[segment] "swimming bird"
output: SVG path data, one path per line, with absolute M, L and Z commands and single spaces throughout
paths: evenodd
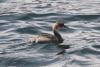
M 62 42 L 63 40 L 63 39 L 59 32 L 59 29 L 64 28 L 70 28 L 67 26 L 65 26 L 63 22 L 61 22 L 57 21 L 53 26 L 52 28 L 54 35 L 46 34 L 40 35 L 36 37 L 30 38 L 29 42 L 34 43 L 44 43 L 57 42 Z

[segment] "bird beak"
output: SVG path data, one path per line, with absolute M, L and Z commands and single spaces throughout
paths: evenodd
M 70 28 L 68 26 L 64 26 L 64 28 Z

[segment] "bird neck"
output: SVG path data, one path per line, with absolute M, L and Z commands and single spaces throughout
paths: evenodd
M 53 31 L 55 35 L 59 40 L 63 40 L 58 30 L 57 29 L 53 29 Z

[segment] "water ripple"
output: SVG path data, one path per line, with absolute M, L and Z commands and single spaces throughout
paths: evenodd
M 100 4 L 99 0 L 95 0 L 89 1 L 91 0 L 86 1 L 82 0 L 73 0 L 75 1 L 67 0 L 60 1 L 54 0 L 42 0 L 44 1 L 38 0 L 15 0 L 17 1 L 9 0 L 4 0 L 6 1 L 0 0 L 0 49 L 0 66 L 5 67 L 9 66 L 26 67 L 72 67 L 99 67 L 100 65 L 100 56 L 99 58 L 100 50 L 100 37 L 99 33 L 100 35 L 99 29 L 100 31 L 100 13 L 99 4 Z M 64 22 L 65 25 L 69 26 L 69 29 L 63 29 L 59 31 L 62 36 L 64 40 L 64 42 L 63 43 L 59 43 L 37 44 L 33 44 L 29 43 L 29 38 L 30 38 L 43 34 L 50 34 L 54 35 L 52 31 L 52 28 L 53 24 L 57 21 Z M 63 55 L 55 55 L 58 53 L 62 51 L 65 51 Z

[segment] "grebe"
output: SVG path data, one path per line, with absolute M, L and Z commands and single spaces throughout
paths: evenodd
M 57 21 L 53 26 L 52 28 L 54 35 L 55 36 L 48 34 L 41 35 L 37 37 L 30 38 L 29 42 L 34 43 L 46 43 L 55 42 L 59 42 L 63 41 L 63 39 L 59 33 L 59 29 L 62 28 L 70 28 L 67 26 L 65 26 L 63 22 L 61 22 Z

